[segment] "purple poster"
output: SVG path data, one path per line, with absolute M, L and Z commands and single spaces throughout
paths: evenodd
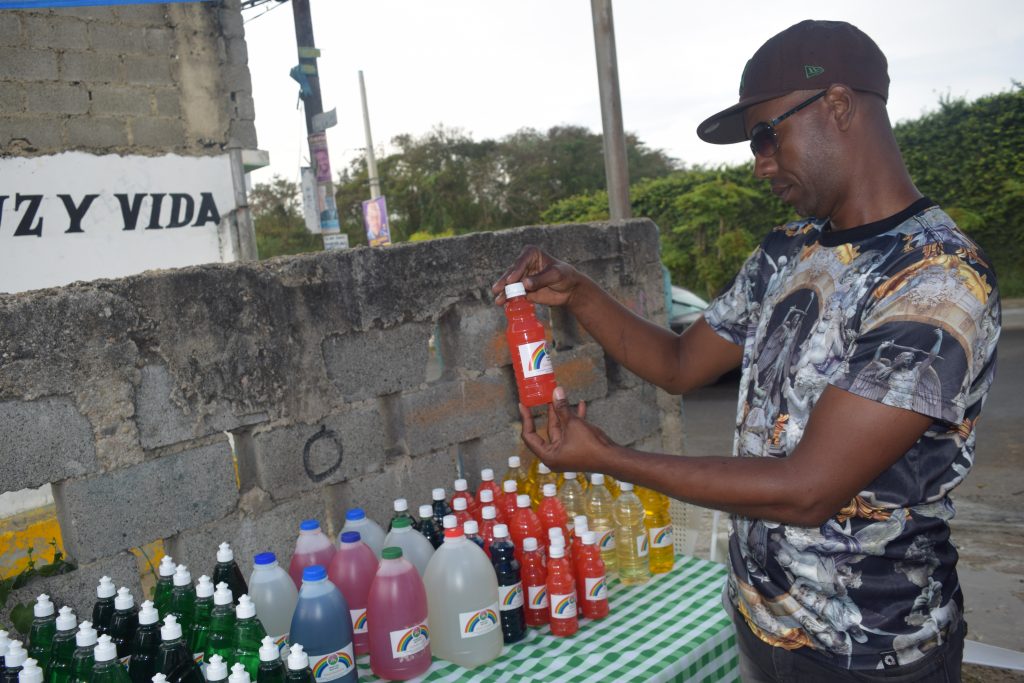
M 378 246 L 391 244 L 390 230 L 385 198 L 383 195 L 378 198 L 362 201 L 362 208 L 367 239 L 370 246 Z

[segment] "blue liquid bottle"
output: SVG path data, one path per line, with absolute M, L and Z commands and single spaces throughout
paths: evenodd
M 358 679 L 354 656 L 352 621 L 348 605 L 341 593 L 327 578 L 327 571 L 322 565 L 312 565 L 303 570 L 302 583 L 291 624 L 289 639 L 290 644 L 301 644 L 307 653 L 316 683 L 327 683 L 334 680 L 340 683 L 357 683 Z

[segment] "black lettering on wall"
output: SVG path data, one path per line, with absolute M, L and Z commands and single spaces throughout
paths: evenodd
M 195 201 L 190 195 L 177 193 L 171 194 L 171 204 L 170 221 L 166 228 L 176 228 L 186 226 L 192 219 L 194 211 Z
M 150 194 L 152 201 L 150 216 L 150 221 L 146 228 L 147 230 L 154 229 L 161 229 L 162 227 L 159 223 L 160 212 L 163 199 L 165 195 L 164 193 L 157 193 L 155 194 Z
M 44 195 L 23 195 L 19 193 L 15 198 L 15 209 L 18 210 L 24 202 L 28 202 L 28 207 L 13 235 L 18 236 L 32 236 L 41 237 L 43 222 L 43 218 L 40 216 L 34 227 L 32 225 Z
M 219 225 L 221 218 L 211 192 L 202 192 L 200 202 L 197 218 L 193 226 L 201 226 L 208 222 L 212 222 L 216 225 Z
M 142 202 L 146 195 L 144 194 L 136 194 L 132 195 L 130 205 L 127 194 L 118 193 L 114 195 L 117 199 L 120 205 L 124 225 L 123 230 L 135 230 L 141 209 Z
M 340 466 L 343 454 L 343 449 L 335 431 L 326 429 L 326 426 L 321 426 L 320 430 L 307 440 L 303 449 L 303 465 L 306 473 L 313 482 L 321 482 L 335 472 Z M 321 440 L 325 440 L 317 449 L 318 453 L 326 452 L 330 454 L 336 453 L 336 460 L 327 467 L 318 471 L 314 467 L 312 455 L 314 444 Z
M 81 223 L 82 219 L 90 207 L 92 202 L 100 195 L 96 194 L 85 195 L 80 204 L 76 206 L 73 199 L 70 195 L 62 194 L 58 197 L 62 200 L 70 221 L 70 225 L 66 233 L 82 233 Z

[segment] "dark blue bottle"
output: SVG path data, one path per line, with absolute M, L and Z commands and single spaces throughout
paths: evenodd
M 523 640 L 526 633 L 524 602 L 519 562 L 514 558 L 514 546 L 509 537 L 507 525 L 499 524 L 494 526 L 494 539 L 490 547 L 491 559 L 497 576 L 501 625 L 505 645 Z
M 419 532 L 429 541 L 435 550 L 441 545 L 444 539 L 441 525 L 436 522 L 433 516 L 433 508 L 429 505 L 422 505 L 419 510 L 420 518 Z

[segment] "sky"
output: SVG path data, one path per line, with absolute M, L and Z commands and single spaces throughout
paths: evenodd
M 374 0 L 359 3 L 340 0 L 310 0 L 325 110 L 337 108 L 338 124 L 327 132 L 333 176 L 366 149 L 357 72 L 364 72 L 374 147 L 378 157 L 394 150 L 389 141 L 398 134 L 424 135 L 438 125 L 460 129 L 474 139 L 499 138 L 526 127 L 544 131 L 555 125 L 581 125 L 599 133 L 601 120 L 590 3 L 583 0 Z M 746 144 L 718 146 L 699 141 L 694 130 L 704 118 L 737 101 L 740 74 L 747 59 L 769 37 L 804 18 L 841 19 L 855 24 L 873 38 L 888 58 L 890 79 L 889 113 L 894 123 L 937 109 L 940 97 L 974 98 L 1011 89 L 1014 80 L 1024 81 L 1024 3 L 1019 0 L 971 0 L 816 2 L 812 15 L 804 3 L 662 0 L 622 0 L 612 3 L 624 125 L 645 143 L 689 165 L 743 162 L 751 157 Z M 304 115 L 299 105 L 297 84 L 287 74 L 297 61 L 291 3 L 271 1 L 243 13 L 255 104 L 259 148 L 270 153 L 271 166 L 252 173 L 253 183 L 268 182 L 274 174 L 298 181 L 300 166 L 309 164 Z

